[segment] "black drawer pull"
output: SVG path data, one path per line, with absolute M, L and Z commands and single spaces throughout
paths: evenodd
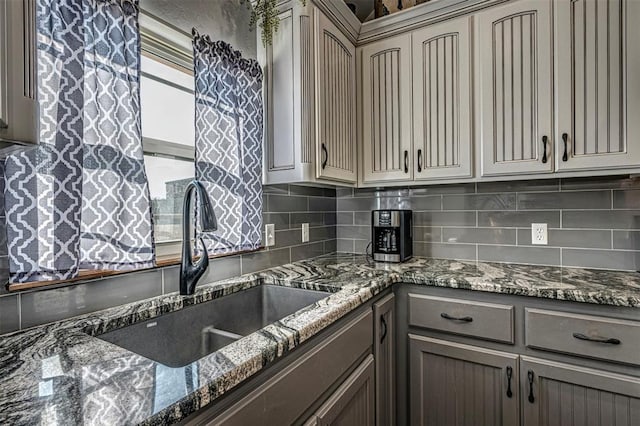
M 445 319 L 449 320 L 465 322 L 472 322 L 473 320 L 473 318 L 469 316 L 461 317 L 453 317 L 446 313 L 441 313 L 440 316 Z
M 380 343 L 383 343 L 387 335 L 388 331 L 387 323 L 383 315 L 381 315 L 380 318 L 381 323 L 382 331 L 380 339 Z
M 617 345 L 621 344 L 621 340 L 614 338 L 597 338 L 590 337 L 580 333 L 573 333 L 573 337 L 580 340 L 588 341 L 607 344 Z
M 534 374 L 532 370 L 529 370 L 527 374 L 529 386 L 529 391 L 528 400 L 531 404 L 535 402 L 535 398 L 533 394 L 533 388 Z
M 564 145 L 564 152 L 562 157 L 562 161 L 565 162 L 569 161 L 568 160 L 568 134 L 563 132 L 562 137 Z
M 417 171 L 420 172 L 422 171 L 422 149 L 418 149 L 417 154 Z
M 511 366 L 507 366 L 506 370 L 507 380 L 507 389 L 506 394 L 508 398 L 512 398 L 513 394 L 511 387 L 511 383 L 513 372 L 513 370 Z
M 326 166 L 328 161 L 328 152 L 326 147 L 324 143 L 322 143 L 321 146 L 322 152 L 324 157 L 321 164 L 321 168 L 324 169 L 325 169 Z
M 546 135 L 542 137 L 543 146 L 543 150 L 542 163 L 547 163 L 548 159 L 547 154 L 547 148 L 548 138 Z

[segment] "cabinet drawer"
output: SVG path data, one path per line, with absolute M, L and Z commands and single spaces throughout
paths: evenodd
M 408 297 L 409 325 L 432 329 L 455 334 L 465 335 L 481 339 L 500 341 L 513 344 L 514 340 L 514 332 L 513 319 L 514 307 L 510 305 L 505 305 L 461 300 L 414 294 L 410 293 Z
M 640 365 L 640 322 L 595 316 L 581 315 L 571 313 L 525 308 L 526 345 L 530 347 L 587 357 L 632 364 Z

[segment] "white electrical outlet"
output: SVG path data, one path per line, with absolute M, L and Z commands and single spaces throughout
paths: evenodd
M 309 240 L 309 223 L 302 223 L 302 242 L 308 242 Z
M 276 245 L 275 244 L 275 225 L 273 224 L 266 224 L 265 227 L 265 246 L 267 247 Z
M 532 223 L 531 229 L 532 231 L 531 240 L 534 245 L 548 245 L 548 232 L 546 223 Z

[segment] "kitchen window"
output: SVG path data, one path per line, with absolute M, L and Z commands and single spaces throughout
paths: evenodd
M 194 143 L 195 139 L 194 118 L 195 111 L 193 67 L 191 45 L 191 36 L 161 21 L 142 11 L 140 18 L 142 44 L 141 73 L 141 99 L 142 129 L 144 157 L 151 197 L 154 226 L 154 235 L 158 257 L 175 255 L 179 253 L 182 239 L 182 206 L 185 187 L 195 177 L 194 156 L 195 152 Z

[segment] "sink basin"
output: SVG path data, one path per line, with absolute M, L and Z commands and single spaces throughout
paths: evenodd
M 183 367 L 235 341 L 293 313 L 329 295 L 325 292 L 270 285 L 262 285 L 157 317 L 153 319 L 106 333 L 97 337 L 167 366 L 172 367 Z

